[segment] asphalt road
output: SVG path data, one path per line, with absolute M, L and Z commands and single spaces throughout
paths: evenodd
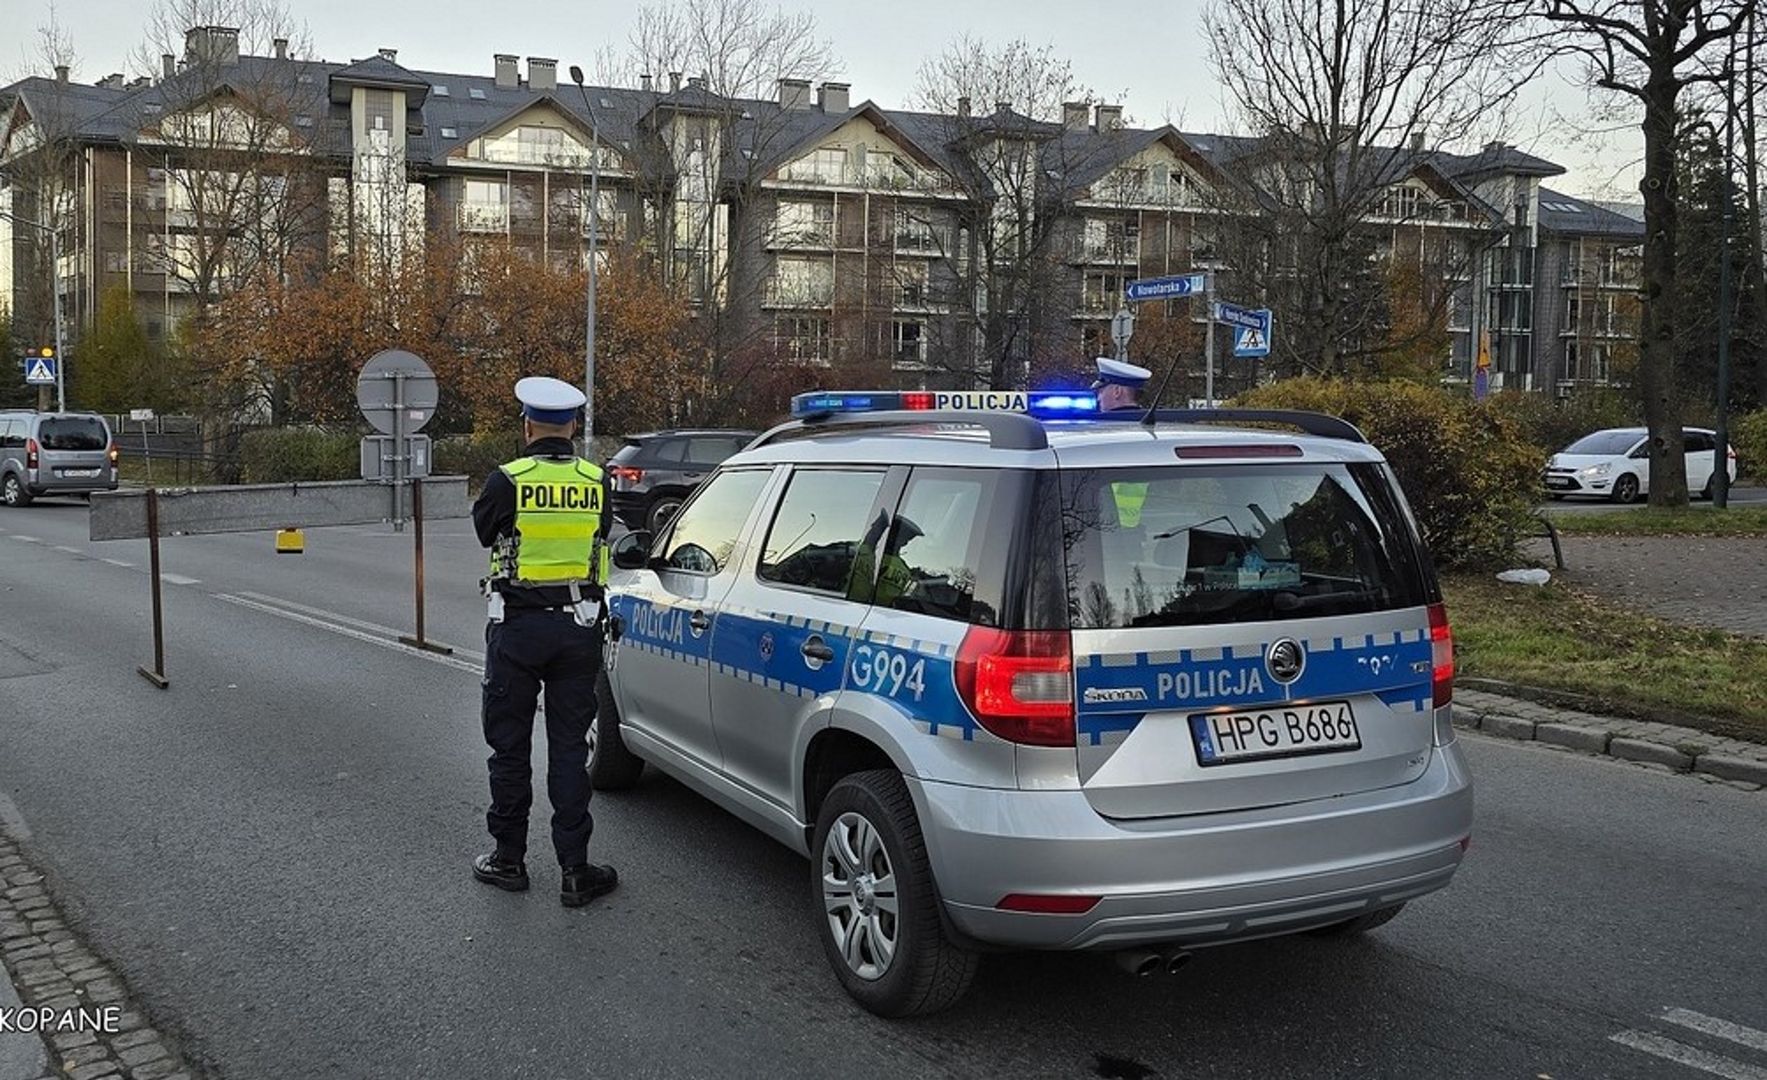
M 223 1077 L 554 1076 L 1474 1077 L 1767 1078 L 1767 904 L 1767 796 L 1523 745 L 1468 739 L 1480 789 L 1475 844 L 1457 882 L 1362 942 L 1276 941 L 1207 951 L 1178 975 L 1136 981 L 1095 955 L 991 956 L 968 999 L 951 1013 L 904 1024 L 870 1018 L 839 993 L 813 934 L 807 864 L 674 783 L 656 777 L 625 796 L 598 796 L 595 855 L 622 868 L 622 890 L 580 912 L 556 904 L 554 870 L 535 860 L 536 890 L 516 897 L 472 883 L 466 863 L 481 847 L 485 789 L 474 658 L 441 660 L 386 646 L 386 629 L 410 629 L 409 539 L 377 528 L 309 533 L 308 555 L 278 558 L 267 535 L 167 540 L 168 692 L 134 674 L 149 652 L 144 543 L 87 544 L 82 508 L 42 504 L 0 514 L 0 775 L 0 812 L 29 828 L 29 847 L 75 922 L 126 977 L 154 1020 Z M 431 527 L 432 637 L 477 647 L 481 613 L 471 586 L 483 562 L 462 521 Z M 533 848 L 545 852 L 542 810 Z
M 1603 498 L 1573 497 L 1560 500 L 1549 500 L 1542 506 L 1557 512 L 1590 513 L 1635 511 L 1647 505 L 1642 499 L 1636 503 L 1624 505 L 1614 503 Z M 1729 506 L 1757 506 L 1767 504 L 1767 487 L 1752 483 L 1732 487 L 1729 493 Z M 1696 508 L 1712 509 L 1712 503 L 1696 499 L 1691 505 Z

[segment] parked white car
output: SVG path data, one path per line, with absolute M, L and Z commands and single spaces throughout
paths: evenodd
M 1543 478 L 1548 494 L 1555 499 L 1576 495 L 1604 497 L 1619 503 L 1630 503 L 1649 493 L 1647 430 L 1639 427 L 1600 430 L 1579 439 L 1550 459 Z M 1701 428 L 1684 428 L 1688 490 L 1698 498 L 1712 498 L 1712 481 L 1715 474 L 1715 432 Z M 1733 445 L 1728 452 L 1728 473 L 1733 483 L 1737 474 L 1737 460 Z

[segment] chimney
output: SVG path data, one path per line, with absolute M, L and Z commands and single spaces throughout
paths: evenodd
M 557 89 L 557 63 L 555 59 L 528 57 L 528 84 L 531 91 L 549 92 Z
M 971 99 L 967 96 L 961 96 L 957 99 L 956 106 L 956 114 L 959 119 L 968 119 L 971 115 Z
M 647 72 L 643 72 L 640 76 L 640 87 L 643 92 L 650 92 L 653 90 L 653 81 L 651 73 Z
M 1484 154 L 1493 158 L 1500 157 L 1509 148 L 1507 143 L 1502 141 L 1492 141 L 1484 145 Z
M 1410 148 L 1413 153 L 1422 153 L 1425 148 L 1425 132 L 1421 131 L 1414 131 L 1410 138 Z
M 1062 107 L 1063 123 L 1064 128 L 1071 131 L 1081 131 L 1088 129 L 1090 109 L 1086 102 L 1065 102 Z
M 818 103 L 822 112 L 830 114 L 845 114 L 850 109 L 850 84 L 825 81 L 819 86 Z
M 177 73 L 177 57 L 169 52 L 161 55 L 162 65 L 162 77 L 165 81 L 175 77 Z
M 519 87 L 518 65 L 517 56 L 510 54 L 494 54 L 494 86 L 499 89 L 514 89 Z
M 121 73 L 113 73 L 95 82 L 97 87 L 108 89 L 121 89 L 124 85 L 124 75 Z
M 668 73 L 669 77 L 670 93 L 678 92 L 681 88 L 681 83 L 682 73 L 678 71 L 672 71 Z
M 790 78 L 779 78 L 778 83 L 778 97 L 780 108 L 790 110 L 810 108 L 810 84 L 809 80 Z
M 219 26 L 200 26 L 187 29 L 185 41 L 185 60 L 187 64 L 203 64 L 218 67 L 236 66 L 239 56 L 239 32 L 238 28 Z
M 273 39 L 274 57 L 279 60 L 286 60 L 288 57 L 288 46 L 289 42 L 286 37 L 278 37 Z
M 703 75 L 688 77 L 687 85 L 690 89 L 703 90 L 707 89 L 707 77 Z
M 377 50 L 379 57 L 391 63 L 396 63 L 397 52 L 396 48 L 381 47 Z
M 1100 104 L 1096 107 L 1096 126 L 1098 131 L 1103 132 L 1122 130 L 1123 124 L 1122 115 L 1124 106 Z
M 68 84 L 70 75 L 70 67 L 65 64 L 58 64 L 54 66 L 54 70 L 57 83 L 63 85 Z
M 1009 100 L 999 100 L 994 103 L 994 108 L 996 115 L 1006 114 L 1012 112 L 1012 102 Z

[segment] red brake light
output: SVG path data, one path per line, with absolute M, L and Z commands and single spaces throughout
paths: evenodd
M 113 443 L 109 446 L 107 455 L 110 465 L 115 466 L 119 463 L 120 451 L 117 445 Z
M 1196 445 L 1179 445 L 1174 452 L 1179 459 L 1290 458 L 1304 456 L 1304 452 L 1300 446 L 1292 444 L 1254 444 Z
M 616 480 L 634 484 L 638 483 L 642 480 L 643 472 L 641 468 L 626 466 L 614 466 L 611 470 L 612 477 Z
M 26 441 L 26 469 L 35 469 L 39 467 L 39 445 L 33 437 Z
M 985 627 L 971 627 L 961 643 L 953 669 L 958 693 L 982 727 L 1004 740 L 1029 745 L 1074 747 L 1076 739 L 1070 635 L 1064 631 L 1008 631 Z
M 930 392 L 903 392 L 900 397 L 902 407 L 906 410 L 932 410 L 935 405 L 935 395 Z
M 1428 619 L 1430 639 L 1432 647 L 1432 675 L 1433 705 L 1438 708 L 1451 703 L 1454 671 L 1453 638 L 1444 604 L 1439 603 L 1428 606 Z
M 1099 903 L 1101 897 L 1094 895 L 1015 894 L 1003 896 L 994 907 L 999 910 L 1044 914 L 1085 914 Z

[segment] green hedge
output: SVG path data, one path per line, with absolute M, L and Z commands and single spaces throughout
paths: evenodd
M 1461 568 L 1487 568 L 1513 564 L 1518 543 L 1534 531 L 1533 517 L 1545 456 L 1498 400 L 1479 403 L 1436 387 L 1404 382 L 1350 382 L 1303 378 L 1277 382 L 1242 395 L 1234 404 L 1315 411 L 1340 416 L 1358 426 L 1393 466 L 1438 566 Z
M 1599 430 L 1643 425 L 1642 406 L 1632 394 L 1609 388 L 1592 388 L 1578 391 L 1565 399 L 1539 392 L 1507 391 L 1491 396 L 1490 406 L 1513 418 L 1529 441 L 1547 454 L 1558 452 L 1579 438 Z
M 1738 417 L 1732 421 L 1730 435 L 1731 442 L 1738 458 L 1739 473 L 1758 479 L 1767 477 L 1767 408 Z
M 519 430 L 506 431 L 483 431 L 468 435 L 452 435 L 437 439 L 434 444 L 433 471 L 435 475 L 466 475 L 470 487 L 477 489 L 489 474 L 499 466 L 516 458 L 522 450 Z
M 352 432 L 338 432 L 308 427 L 262 428 L 244 433 L 239 440 L 240 480 L 244 483 L 269 483 L 357 479 L 360 474 L 359 436 Z

